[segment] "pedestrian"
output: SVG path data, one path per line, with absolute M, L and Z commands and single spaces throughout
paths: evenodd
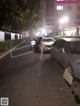
M 43 38 L 41 36 L 39 39 L 39 43 L 40 55 L 40 61 L 42 58 L 45 46 L 43 43 Z

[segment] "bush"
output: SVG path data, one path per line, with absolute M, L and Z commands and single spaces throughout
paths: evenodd
M 16 40 L 10 41 L 0 42 L 0 52 L 3 52 L 8 50 L 17 45 L 21 42 L 22 42 L 21 38 L 20 40 Z

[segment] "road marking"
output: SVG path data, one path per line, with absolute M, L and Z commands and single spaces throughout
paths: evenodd
M 29 52 L 21 54 L 20 55 L 12 56 L 12 53 L 10 51 L 11 58 L 16 58 L 22 56 L 33 53 L 35 51 L 29 51 Z
M 0 60 L 1 59 L 7 55 L 13 50 L 23 43 L 27 41 L 26 39 L 25 41 L 24 41 L 19 44 L 8 51 L 4 53 L 0 56 Z
M 20 49 L 25 48 L 30 46 L 32 45 L 28 45 L 26 46 L 14 49 L 13 51 L 20 50 Z
M 28 40 L 26 40 L 22 42 L 10 50 L 10 51 L 15 49 L 23 43 L 27 41 Z
M 33 53 L 34 52 L 34 48 L 30 45 L 28 45 L 23 47 L 22 47 L 11 50 L 10 53 L 11 58 L 14 58 L 22 56 Z M 25 53 L 19 54 L 18 56 L 18 54 L 14 56 L 12 54 L 13 51 L 22 50 L 20 49 L 26 48 L 31 46 L 32 48 L 32 50 Z

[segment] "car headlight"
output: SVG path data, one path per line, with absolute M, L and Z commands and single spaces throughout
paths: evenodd
M 34 40 L 32 41 L 31 42 L 32 47 L 34 45 L 35 45 L 36 42 Z

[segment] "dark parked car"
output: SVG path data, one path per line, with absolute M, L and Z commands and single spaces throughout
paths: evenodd
M 54 59 L 61 65 L 65 68 L 65 71 L 67 69 L 71 74 L 73 77 L 74 78 L 76 78 L 80 80 L 80 40 L 78 40 L 80 39 L 76 40 L 69 41 L 61 39 L 59 40 L 58 40 L 54 43 L 51 51 L 50 58 L 51 60 Z

